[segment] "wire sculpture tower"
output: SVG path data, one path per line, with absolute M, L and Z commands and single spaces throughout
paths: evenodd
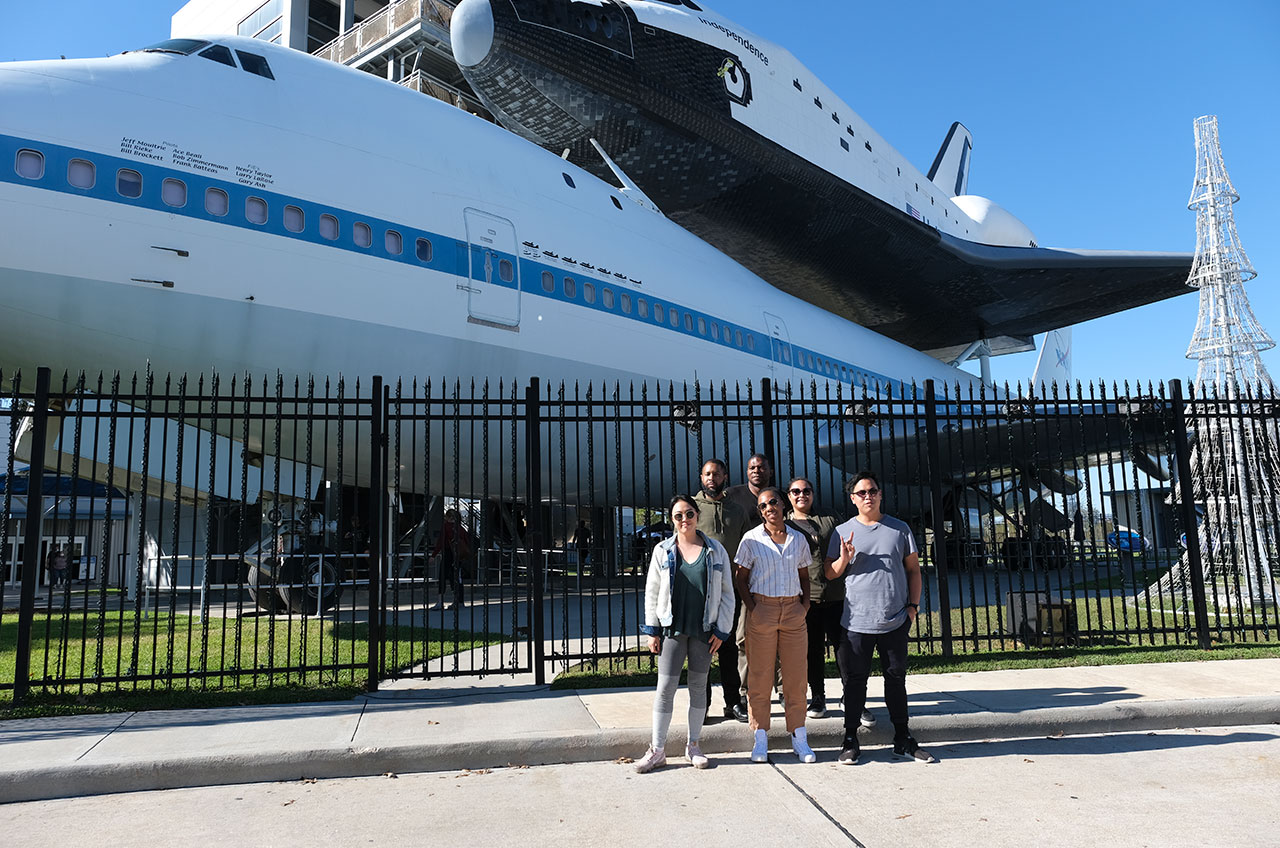
M 1197 249 L 1187 284 L 1200 290 L 1198 321 L 1186 357 L 1199 360 L 1194 390 L 1192 478 L 1195 501 L 1205 509 L 1199 536 L 1210 602 L 1237 607 L 1276 599 L 1272 565 L 1280 536 L 1274 496 L 1280 476 L 1274 387 L 1260 354 L 1276 345 L 1253 313 L 1242 284 L 1258 276 L 1238 238 L 1232 207 L 1239 197 L 1226 170 L 1220 146 L 1216 116 L 1202 116 L 1194 124 L 1197 159 L 1196 175 L 1188 207 L 1197 214 Z M 1170 577 L 1185 585 L 1185 559 Z

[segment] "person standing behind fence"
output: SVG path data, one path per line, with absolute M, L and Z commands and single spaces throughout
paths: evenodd
M 46 564 L 50 577 L 51 588 L 57 588 L 68 582 L 67 578 L 68 572 L 68 559 L 65 549 L 58 547 L 50 550 L 47 556 Z
M 713 654 L 730 636 L 734 604 L 730 559 L 723 545 L 697 529 L 700 510 L 694 499 L 686 495 L 676 495 L 667 509 L 676 530 L 672 537 L 655 546 L 648 569 L 645 597 L 645 621 L 640 630 L 648 637 L 648 649 L 658 656 L 658 682 L 654 705 L 651 746 L 635 766 L 637 773 L 646 773 L 666 764 L 665 746 L 673 711 L 674 698 L 683 666 L 688 658 L 689 726 L 686 756 L 695 768 L 705 768 L 709 764 L 698 743 L 708 704 L 706 682 Z
M 460 524 L 460 515 L 457 509 L 451 508 L 444 512 L 444 523 L 432 550 L 432 555 L 438 555 L 440 574 L 439 580 L 440 596 L 430 609 L 452 609 L 463 605 L 462 571 L 471 556 L 472 550 L 469 532 Z M 452 586 L 453 600 L 445 604 L 446 586 Z
M 937 761 L 909 733 L 905 678 L 909 632 L 918 614 L 922 585 L 917 548 L 912 532 L 905 523 L 882 513 L 882 491 L 873 472 L 861 471 L 845 485 L 858 514 L 838 526 L 830 538 L 826 559 L 826 577 L 845 580 L 845 601 L 840 621 L 846 632 L 836 652 L 844 690 L 845 733 L 838 762 L 853 765 L 861 754 L 856 734 L 859 717 L 864 707 L 873 651 L 880 654 L 885 700 L 894 730 L 893 754 L 926 763 Z
M 749 672 L 748 697 L 751 727 L 755 734 L 751 762 L 768 763 L 768 736 L 775 667 L 780 661 L 786 726 L 792 737 L 792 747 L 802 763 L 816 762 L 816 757 L 808 743 L 805 722 L 806 629 L 805 618 L 809 605 L 809 565 L 812 558 L 803 534 L 785 524 L 786 498 L 778 488 L 768 487 L 759 492 L 758 509 L 765 523 L 746 532 L 735 557 L 735 582 L 743 600 Z
M 810 555 L 808 567 L 810 604 L 806 616 L 807 638 L 807 668 L 810 697 L 807 714 L 811 718 L 823 718 L 826 714 L 825 675 L 826 645 L 837 646 L 841 636 L 840 615 L 843 604 L 843 580 L 828 581 L 825 576 L 825 556 L 830 535 L 839 521 L 835 516 L 816 510 L 813 486 L 805 477 L 796 477 L 788 485 L 787 493 L 792 506 L 786 524 L 801 533 L 808 544 Z
M 701 489 L 695 497 L 695 504 L 698 509 L 697 529 L 708 537 L 717 541 L 729 552 L 736 552 L 743 534 L 749 528 L 748 517 L 737 504 L 726 497 L 727 467 L 720 459 L 712 458 L 703 463 L 700 475 Z M 748 718 L 745 690 L 740 673 L 740 653 L 736 638 L 725 639 L 717 652 L 724 703 L 724 717 L 746 722 Z M 733 632 L 739 627 L 741 611 L 741 599 L 736 597 L 733 614 Z M 709 679 L 707 685 L 707 705 L 711 704 Z

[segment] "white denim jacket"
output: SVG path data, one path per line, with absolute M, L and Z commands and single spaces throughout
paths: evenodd
M 731 638 L 735 600 L 729 555 L 721 544 L 698 531 L 699 536 L 707 548 L 707 569 L 706 603 L 702 619 L 702 630 L 711 632 L 724 642 Z M 647 636 L 660 636 L 662 627 L 671 625 L 673 621 L 672 596 L 672 580 L 679 563 L 677 537 L 673 535 L 655 546 L 648 569 L 645 599 L 645 621 L 639 630 Z

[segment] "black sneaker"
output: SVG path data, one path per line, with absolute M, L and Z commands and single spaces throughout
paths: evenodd
M 862 727 L 869 728 L 876 726 L 876 718 L 868 709 L 864 708 L 861 713 L 860 718 L 860 723 Z
M 808 718 L 820 719 L 825 717 L 827 712 L 825 700 L 815 698 L 809 702 L 806 714 Z
M 860 746 L 855 733 L 850 733 L 846 732 L 837 761 L 843 765 L 853 765 L 857 763 L 860 755 Z
M 920 747 L 917 741 L 911 735 L 901 739 L 895 739 L 893 749 L 894 757 L 909 758 L 917 762 L 928 764 L 937 762 L 936 758 L 926 750 Z
M 749 715 L 747 706 L 745 702 L 742 702 L 733 706 L 729 711 L 734 719 L 740 722 L 745 723 L 749 722 Z

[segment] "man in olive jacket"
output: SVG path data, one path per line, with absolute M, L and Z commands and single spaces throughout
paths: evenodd
M 737 504 L 726 497 L 727 465 L 719 459 L 711 458 L 702 465 L 700 476 L 701 489 L 694 497 L 700 510 L 697 525 L 699 531 L 721 543 L 732 557 L 749 525 L 749 519 Z M 739 647 L 731 637 L 723 642 L 717 653 L 724 699 L 724 716 L 744 722 L 748 721 L 747 706 L 743 696 L 739 667 Z M 735 597 L 734 626 L 736 630 L 741 614 L 741 599 Z M 708 680 L 708 710 L 710 705 L 710 681 Z

